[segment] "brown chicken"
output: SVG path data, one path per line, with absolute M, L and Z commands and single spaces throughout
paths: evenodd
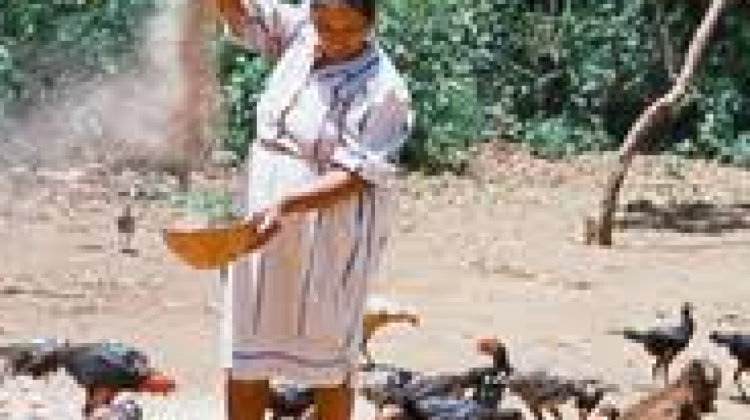
M 718 389 L 721 384 L 721 371 L 715 363 L 707 360 L 692 360 L 682 371 L 678 379 L 664 388 L 646 397 L 625 411 L 617 419 L 622 420 L 699 420 L 707 413 L 714 412 Z

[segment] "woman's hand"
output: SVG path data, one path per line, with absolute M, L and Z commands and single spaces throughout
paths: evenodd
M 267 207 L 250 215 L 249 220 L 252 226 L 257 226 L 256 231 L 258 239 L 251 245 L 251 249 L 257 249 L 269 241 L 280 229 L 283 218 L 288 215 L 324 209 L 347 197 L 360 191 L 364 187 L 364 183 L 359 177 L 344 170 L 335 170 L 328 173 L 316 181 L 296 190 L 290 191 L 278 200 Z
M 279 205 L 273 205 L 254 213 L 249 218 L 250 226 L 256 226 L 256 240 L 252 243 L 251 250 L 259 248 L 265 245 L 280 230 L 282 214 Z

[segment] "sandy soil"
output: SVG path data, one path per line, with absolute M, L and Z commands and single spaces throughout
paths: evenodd
M 376 357 L 423 370 L 453 370 L 482 360 L 472 350 L 471 336 L 481 333 L 495 333 L 508 343 L 513 361 L 520 369 L 542 367 L 573 375 L 596 376 L 623 387 L 612 399 L 619 404 L 629 403 L 651 387 L 649 363 L 641 349 L 606 331 L 627 326 L 650 326 L 659 314 L 673 317 L 681 302 L 689 299 L 697 308 L 698 336 L 676 364 L 681 365 L 690 357 L 708 356 L 718 361 L 729 375 L 733 362 L 706 340 L 711 328 L 750 330 L 750 228 L 750 177 L 747 172 L 702 162 L 687 163 L 652 157 L 640 159 L 624 191 L 624 201 L 640 212 L 622 212 L 614 249 L 601 249 L 581 244 L 582 220 L 598 203 L 608 159 L 594 156 L 553 163 L 534 159 L 520 151 L 506 148 L 483 152 L 466 178 L 410 176 L 399 182 L 399 212 L 388 254 L 375 290 L 417 306 L 426 320 L 419 329 L 393 327 L 376 338 L 373 347 Z M 53 335 L 79 340 L 112 338 L 142 345 L 162 367 L 177 374 L 183 389 L 172 399 L 146 399 L 147 412 L 159 419 L 221 418 L 220 373 L 217 368 L 216 272 L 193 271 L 179 263 L 162 244 L 159 230 L 170 220 L 166 202 L 156 199 L 173 191 L 174 183 L 133 173 L 111 173 L 95 166 L 33 173 L 18 169 L 0 175 L 0 214 L 0 307 L 4 308 L 0 326 L 3 342 Z M 48 383 L 7 382 L 0 397 L 0 407 L 17 418 L 64 418 L 42 413 L 59 403 L 70 408 L 81 399 L 67 379 L 55 378 Z M 137 256 L 118 253 L 114 221 L 130 190 L 138 191 L 139 230 L 135 240 Z M 730 400 L 735 388 L 726 379 L 714 420 L 746 419 L 750 409 Z M 38 417 L 19 417 L 23 407 L 36 406 Z

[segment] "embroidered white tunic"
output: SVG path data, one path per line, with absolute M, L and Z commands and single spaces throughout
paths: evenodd
M 288 217 L 278 235 L 262 248 L 232 265 L 224 291 L 223 347 L 222 364 L 240 379 L 284 379 L 308 385 L 329 385 L 341 383 L 356 363 L 361 335 L 362 314 L 370 278 L 375 275 L 388 232 L 388 211 L 394 167 L 390 160 L 396 155 L 411 131 L 413 120 L 406 84 L 375 39 L 370 38 L 366 50 L 355 59 L 314 69 L 314 52 L 317 36 L 309 15 L 309 5 L 295 6 L 271 0 L 244 0 L 251 21 L 239 41 L 276 62 L 258 106 L 257 120 L 259 141 L 254 142 L 238 199 L 240 210 L 246 214 L 263 208 L 291 189 L 314 181 L 332 167 L 341 167 L 357 173 L 368 182 L 364 191 L 326 209 Z M 264 146 L 263 142 L 271 143 L 294 152 L 289 154 Z

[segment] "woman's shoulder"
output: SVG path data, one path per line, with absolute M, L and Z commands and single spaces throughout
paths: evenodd
M 367 90 L 375 95 L 394 95 L 408 101 L 409 97 L 409 93 L 407 80 L 405 76 L 393 63 L 389 55 L 382 48 L 378 46 L 377 51 L 379 58 L 379 68 L 374 77 L 370 79 Z

